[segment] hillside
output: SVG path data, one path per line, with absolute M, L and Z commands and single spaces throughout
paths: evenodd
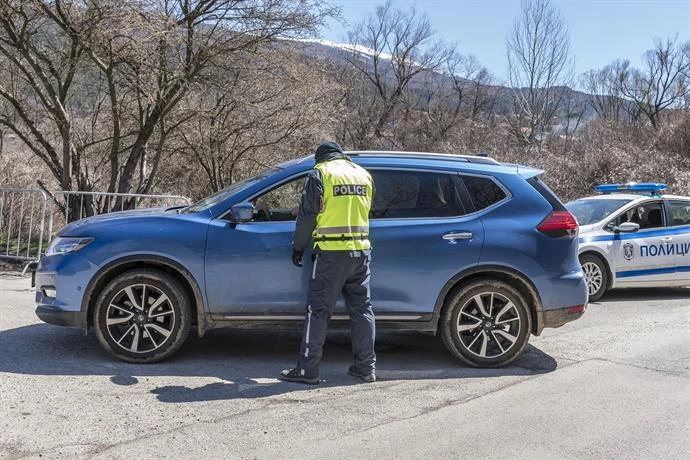
M 334 42 L 322 39 L 310 39 L 306 40 L 295 41 L 306 56 L 331 61 L 336 67 L 345 67 L 349 59 L 356 53 L 358 58 L 362 63 L 371 65 L 371 61 L 374 51 L 361 45 L 354 45 Z M 589 102 L 589 94 L 576 90 L 566 86 L 555 89 L 561 90 L 566 106 L 583 109 L 583 121 L 592 120 L 596 115 Z M 514 89 L 504 85 L 499 84 L 495 85 L 486 85 L 485 88 L 496 96 L 494 111 L 499 114 L 508 115 L 510 111 Z M 415 79 L 410 84 L 410 89 L 414 91 L 421 91 L 422 79 Z M 441 73 L 439 75 L 446 78 L 448 87 L 453 84 L 449 75 Z M 390 60 L 391 55 L 383 53 L 379 56 L 385 60 Z M 387 75 L 392 81 L 393 77 L 390 67 Z

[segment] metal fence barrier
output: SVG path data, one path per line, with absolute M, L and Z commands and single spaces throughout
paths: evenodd
M 42 190 L 32 189 L 0 188 L 0 257 L 28 261 L 37 261 L 42 257 L 53 233 L 72 221 L 87 217 L 113 212 L 144 208 L 174 206 L 191 204 L 191 199 L 176 195 L 157 195 L 126 193 L 59 191 L 52 197 Z
M 0 256 L 7 258 L 21 260 L 38 260 L 45 249 L 50 234 L 46 232 L 46 222 L 49 217 L 50 204 L 48 195 L 40 189 L 27 189 L 5 188 L 0 190 Z

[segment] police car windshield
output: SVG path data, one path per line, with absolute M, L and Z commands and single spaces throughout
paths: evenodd
M 623 206 L 631 201 L 631 199 L 619 199 L 581 199 L 572 201 L 565 204 L 565 206 L 577 219 L 579 225 L 589 225 L 601 221 Z

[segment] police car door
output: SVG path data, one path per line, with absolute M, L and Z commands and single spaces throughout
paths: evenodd
M 675 284 L 681 286 L 690 285 L 690 199 L 672 199 L 667 202 L 669 235 L 672 239 L 671 244 L 675 255 L 676 263 Z
M 671 241 L 665 233 L 665 215 L 662 200 L 649 200 L 630 208 L 615 219 L 607 226 L 607 230 L 614 231 L 616 226 L 626 222 L 636 223 L 641 227 L 637 232 L 627 233 L 618 233 L 614 236 L 613 245 L 614 260 L 612 270 L 614 274 L 616 287 L 627 287 L 658 286 L 667 284 L 675 277 L 675 257 L 669 248 Z

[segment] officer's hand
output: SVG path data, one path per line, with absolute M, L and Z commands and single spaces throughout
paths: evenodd
M 298 267 L 302 267 L 303 266 L 302 259 L 303 255 L 303 251 L 298 251 L 293 249 L 292 256 L 292 261 L 294 265 Z

